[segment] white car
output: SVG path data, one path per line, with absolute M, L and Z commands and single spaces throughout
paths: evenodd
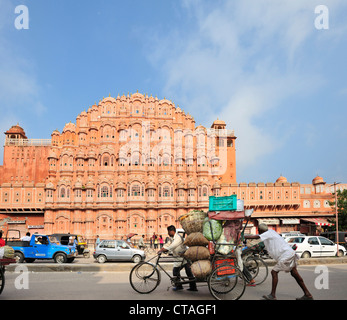
M 299 232 L 295 232 L 295 231 L 293 232 L 288 232 L 280 234 L 284 239 L 284 240 L 288 242 L 289 238 L 292 237 L 301 236 L 305 236 L 305 235 Z
M 337 245 L 328 239 L 324 237 L 318 236 L 296 236 L 288 239 L 288 244 L 292 246 L 292 247 L 300 257 L 304 258 L 317 257 L 342 256 L 346 255 L 346 250 L 343 246 L 339 245 L 339 252 L 337 255 Z

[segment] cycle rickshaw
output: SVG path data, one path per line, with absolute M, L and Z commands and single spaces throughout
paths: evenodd
M 247 222 L 242 232 L 238 234 L 237 243 L 220 243 L 213 239 L 212 243 L 215 250 L 210 252 L 210 259 L 212 267 L 212 272 L 208 275 L 202 278 L 196 278 L 190 279 L 187 277 L 173 277 L 161 266 L 160 262 L 163 258 L 160 254 L 155 256 L 149 260 L 140 263 L 132 268 L 129 278 L 132 287 L 137 293 L 146 294 L 153 292 L 159 285 L 161 281 L 161 270 L 169 277 L 172 286 L 187 284 L 192 282 L 196 282 L 198 287 L 204 286 L 208 286 L 209 291 L 214 298 L 218 300 L 239 300 L 245 291 L 247 281 L 242 271 L 239 266 L 238 259 L 235 253 L 235 249 L 242 244 L 242 236 L 247 225 Z M 234 246 L 229 254 L 222 254 L 218 253 L 219 246 Z M 228 215 L 224 213 L 218 218 L 214 213 L 208 212 L 209 217 L 213 219 L 228 220 Z M 238 212 L 237 217 L 242 222 L 245 216 L 244 212 Z M 235 214 L 232 214 L 230 220 L 235 220 Z M 240 254 L 239 259 L 242 259 Z M 210 222 L 211 230 L 212 227 Z

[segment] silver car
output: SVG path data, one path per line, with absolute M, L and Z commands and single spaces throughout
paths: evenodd
M 133 261 L 134 263 L 138 263 L 145 259 L 145 254 L 143 250 L 136 249 L 132 247 L 126 242 L 122 240 L 103 240 L 97 247 L 93 255 L 96 260 L 100 263 L 104 263 L 107 261 Z

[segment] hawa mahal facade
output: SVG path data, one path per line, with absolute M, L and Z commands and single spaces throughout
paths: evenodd
M 208 210 L 209 196 L 222 196 L 237 194 L 237 198 L 244 200 L 245 208 L 254 208 L 249 230 L 254 233 L 258 224 L 264 222 L 279 232 L 298 230 L 311 234 L 324 225 L 329 225 L 328 218 L 334 218 L 334 208 L 330 208 L 329 201 L 333 201 L 333 186 L 328 186 L 321 177 L 315 177 L 310 185 L 297 182 L 289 182 L 282 176 L 272 183 L 236 183 L 236 160 L 234 131 L 227 129 L 224 121 L 217 119 L 211 125 L 211 129 L 196 125 L 193 117 L 165 98 L 160 100 L 151 96 L 136 93 L 131 95 L 105 98 L 77 116 L 76 123 L 67 123 L 61 132 L 55 130 L 49 139 L 28 139 L 23 128 L 16 124 L 5 132 L 4 159 L 0 171 L 0 229 L 4 231 L 11 229 L 49 234 L 69 232 L 82 235 L 92 244 L 98 234 L 101 239 L 122 238 L 130 233 L 143 234 L 148 238 L 155 233 L 166 237 L 168 226 L 172 224 L 180 227 L 178 217 L 193 209 Z M 340 190 L 347 187 L 339 184 Z

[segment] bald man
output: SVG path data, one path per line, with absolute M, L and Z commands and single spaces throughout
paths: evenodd
M 299 258 L 298 256 L 288 243 L 274 230 L 269 230 L 266 224 L 260 224 L 258 227 L 259 235 L 245 235 L 245 239 L 261 239 L 264 243 L 265 247 L 269 254 L 277 263 L 271 272 L 272 278 L 272 289 L 270 295 L 264 295 L 263 298 L 267 300 L 277 300 L 276 295 L 276 290 L 278 282 L 278 273 L 281 271 L 290 272 L 293 277 L 294 277 L 298 284 L 304 292 L 304 296 L 296 299 L 299 300 L 314 300 L 311 294 L 308 290 L 302 278 L 299 274 L 297 270 L 297 261 Z

